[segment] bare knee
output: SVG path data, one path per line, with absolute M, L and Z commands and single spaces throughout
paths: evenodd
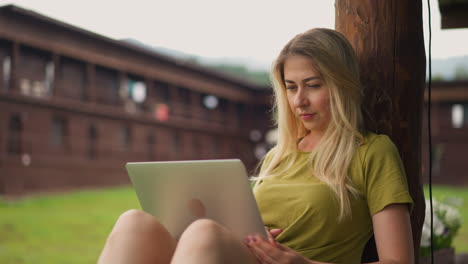
M 221 225 L 215 221 L 210 219 L 198 219 L 188 226 L 187 228 L 182 235 L 182 236 L 196 234 L 198 238 L 199 237 L 202 237 L 212 239 L 216 239 L 223 235 L 223 234 L 227 232 L 227 230 Z
M 183 245 L 186 244 L 190 244 L 190 247 L 194 247 L 199 250 L 203 248 L 212 249 L 213 247 L 217 247 L 221 245 L 223 241 L 225 241 L 229 235 L 227 230 L 222 226 L 216 222 L 212 220 L 208 219 L 200 219 L 195 221 L 185 230 L 180 238 L 179 243 Z
M 172 263 L 186 263 L 190 262 L 195 263 L 255 263 L 255 259 L 246 246 L 227 229 L 213 220 L 207 219 L 199 219 L 192 223 L 184 232 L 180 238 Z
M 131 209 L 121 214 L 116 223 L 108 239 L 112 239 L 118 236 L 122 235 L 129 236 L 136 236 L 141 237 L 158 235 L 159 234 L 168 235 L 167 230 L 159 222 L 156 218 L 149 214 L 139 210 Z
M 151 215 L 143 211 L 135 209 L 131 209 L 127 211 L 126 211 L 120 215 L 117 221 L 117 223 L 128 224 L 132 224 L 139 223 L 137 224 L 144 223 L 151 224 L 151 222 L 157 222 L 157 219 Z
M 123 213 L 118 219 L 112 231 L 109 236 L 99 259 L 99 263 L 169 263 L 176 246 L 176 242 L 169 233 L 156 218 L 144 212 L 137 210 L 130 210 Z

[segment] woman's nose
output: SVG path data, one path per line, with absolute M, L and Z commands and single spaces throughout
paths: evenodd
M 303 90 L 304 89 L 298 89 L 298 90 L 296 94 L 294 99 L 294 103 L 296 107 L 301 107 L 307 105 L 308 100 Z

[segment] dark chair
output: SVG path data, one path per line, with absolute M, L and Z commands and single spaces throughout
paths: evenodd
M 372 236 L 367 243 L 363 251 L 363 253 L 361 259 L 361 263 L 368 263 L 377 262 L 379 261 L 378 254 L 376 247 L 375 239 L 374 236 Z

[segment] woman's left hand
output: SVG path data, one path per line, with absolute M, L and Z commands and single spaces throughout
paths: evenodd
M 264 264 L 309 264 L 314 262 L 312 262 L 293 250 L 273 240 L 268 241 L 261 237 L 257 235 L 249 236 L 245 239 L 245 242 L 248 247 L 258 259 L 259 263 Z

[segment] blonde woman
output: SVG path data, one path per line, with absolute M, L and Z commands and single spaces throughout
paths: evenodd
M 308 259 L 332 263 L 360 263 L 365 245 L 374 234 L 380 263 L 412 263 L 414 256 L 409 211 L 413 203 L 408 191 L 403 167 L 397 149 L 387 136 L 374 134 L 365 130 L 361 109 L 361 99 L 362 93 L 357 62 L 352 47 L 340 33 L 329 29 L 313 29 L 293 38 L 282 50 L 273 66 L 272 75 L 275 97 L 275 115 L 279 137 L 277 145 L 265 156 L 254 191 L 265 224 L 269 229 L 283 231 L 274 239 L 282 246 L 276 247 L 256 237 L 248 237 L 248 245 L 262 263 L 290 263 L 281 259 L 293 254 L 285 248 L 290 248 Z
M 361 110 L 361 98 L 362 94 L 357 63 L 352 47 L 342 35 L 330 29 L 312 29 L 293 38 L 283 49 L 273 65 L 272 76 L 275 98 L 274 116 L 278 127 L 278 143 L 264 158 L 254 189 L 255 196 L 266 227 L 270 235 L 268 241 L 254 234 L 241 241 L 235 239 L 231 232 L 219 224 L 207 219 L 197 220 L 185 230 L 179 241 L 175 241 L 155 218 L 143 212 L 134 210 L 124 213 L 117 222 L 100 257 L 99 263 L 245 263 L 278 264 L 289 263 L 302 264 L 325 263 L 360 263 L 366 242 L 374 235 L 377 248 L 379 263 L 413 263 L 414 256 L 409 211 L 413 203 L 408 192 L 404 170 L 396 148 L 387 136 L 366 132 Z

